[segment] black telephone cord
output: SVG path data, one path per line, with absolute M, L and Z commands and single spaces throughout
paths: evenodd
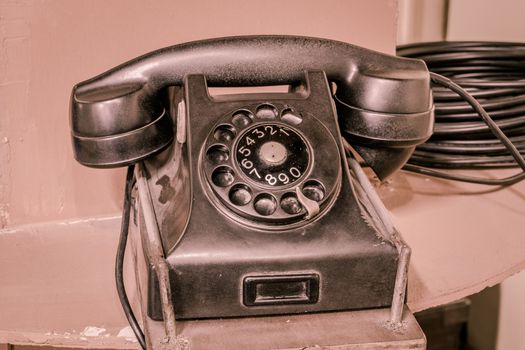
M 431 72 L 431 76 L 436 119 L 433 136 L 424 144 L 417 147 L 413 155 L 403 169 L 431 176 L 454 180 L 490 185 L 507 186 L 525 179 L 525 106 L 525 44 L 490 42 L 437 42 L 403 46 L 398 48 L 398 54 L 407 57 L 423 59 Z M 434 169 L 483 169 L 516 167 L 520 167 L 524 172 L 502 179 L 488 179 L 441 171 Z
M 142 349 L 146 350 L 146 342 L 144 334 L 135 316 L 126 293 L 123 276 L 123 264 L 129 229 L 130 214 L 131 208 L 131 193 L 135 181 L 134 174 L 134 165 L 130 165 L 127 170 L 123 209 L 122 216 L 120 236 L 117 250 L 115 268 L 115 278 L 118 295 L 125 315 Z

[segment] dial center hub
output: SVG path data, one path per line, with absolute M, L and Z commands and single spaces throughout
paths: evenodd
M 286 147 L 282 143 L 273 141 L 270 141 L 263 144 L 260 148 L 258 154 L 261 161 L 269 165 L 277 165 L 281 164 L 286 161 L 288 154 Z
M 268 122 L 257 124 L 247 129 L 237 137 L 238 141 L 233 152 L 239 169 L 243 172 L 246 177 L 250 180 L 265 186 L 277 187 L 284 186 L 290 186 L 299 181 L 308 170 L 310 159 L 310 152 L 306 142 L 297 131 L 283 123 Z

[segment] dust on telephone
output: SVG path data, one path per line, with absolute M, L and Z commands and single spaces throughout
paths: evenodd
M 131 213 L 141 236 L 148 267 L 147 316 L 153 320 L 165 320 L 167 336 L 176 337 L 175 320 L 254 316 L 381 308 L 391 308 L 390 321 L 394 326 L 401 321 L 410 251 L 397 233 L 355 156 L 359 157 L 383 180 L 404 166 L 416 147 L 432 135 L 434 116 L 430 79 L 442 84 L 448 81 L 430 73 L 423 61 L 382 54 L 345 43 L 323 39 L 286 36 L 255 36 L 223 38 L 187 43 L 158 50 L 132 60 L 74 87 L 71 100 L 71 126 L 75 158 L 85 166 L 105 168 L 129 166 L 116 280 L 124 308 L 142 346 L 145 341 L 122 287 L 122 260 Z M 211 96 L 208 87 L 283 85 L 290 85 L 289 92 Z M 136 211 L 130 213 L 132 189 L 138 192 Z

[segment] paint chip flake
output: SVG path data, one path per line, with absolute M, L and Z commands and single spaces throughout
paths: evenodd
M 134 333 L 133 332 L 132 328 L 129 326 L 122 328 L 117 335 L 117 337 L 124 337 L 126 341 L 135 342 L 137 342 L 137 340 Z
M 106 332 L 106 329 L 92 326 L 87 326 L 89 327 L 85 327 L 83 331 L 79 334 L 82 336 L 87 337 L 96 337 L 101 335 Z

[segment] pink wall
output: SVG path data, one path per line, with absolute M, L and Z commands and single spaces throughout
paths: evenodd
M 113 261 L 118 235 L 120 205 L 124 176 L 123 170 L 97 170 L 84 167 L 74 162 L 70 144 L 68 114 L 69 95 L 74 84 L 139 55 L 161 47 L 197 39 L 240 34 L 296 34 L 332 38 L 390 53 L 395 52 L 396 0 L 301 0 L 285 1 L 275 0 L 167 1 L 106 0 L 84 1 L 53 0 L 43 1 L 16 1 L 0 0 L 0 282 L 0 343 L 61 345 L 105 348 L 137 346 L 118 335 L 127 323 L 120 308 L 113 281 Z M 85 329 L 106 329 L 99 337 L 86 337 Z M 130 288 L 130 297 L 135 300 L 134 288 Z M 101 219 L 91 219 L 96 216 L 105 216 Z
M 0 282 L 0 343 L 21 332 L 38 333 L 34 337 L 47 343 L 76 345 L 68 334 L 89 325 L 117 330 L 126 325 L 112 282 L 112 264 L 118 229 L 118 215 L 124 175 L 122 170 L 96 170 L 80 166 L 73 159 L 69 138 L 68 105 L 70 91 L 74 84 L 143 53 L 165 46 L 190 40 L 236 34 L 278 33 L 307 35 L 338 39 L 385 52 L 394 53 L 396 28 L 396 0 L 357 0 L 171 1 L 16 1 L 0 0 Z M 523 203 L 525 183 L 501 191 L 488 191 L 484 186 L 464 185 L 399 173 L 393 179 L 378 188 L 400 231 L 413 250 L 409 282 L 409 306 L 418 310 L 459 298 L 498 282 L 524 267 L 525 237 L 523 233 L 525 218 Z M 114 216 L 103 220 L 77 220 L 95 216 Z M 39 225 L 33 223 L 57 220 Z
M 103 215 L 119 212 L 123 178 L 123 170 L 94 170 L 80 166 L 73 160 L 69 137 L 68 102 L 71 89 L 74 84 L 139 55 L 158 48 L 196 39 L 230 35 L 266 33 L 296 34 L 332 38 L 387 52 L 393 52 L 395 44 L 395 0 L 353 1 L 336 0 L 320 1 L 242 1 L 238 0 L 214 1 L 50 1 L 0 1 L 0 228 L 34 222 Z

